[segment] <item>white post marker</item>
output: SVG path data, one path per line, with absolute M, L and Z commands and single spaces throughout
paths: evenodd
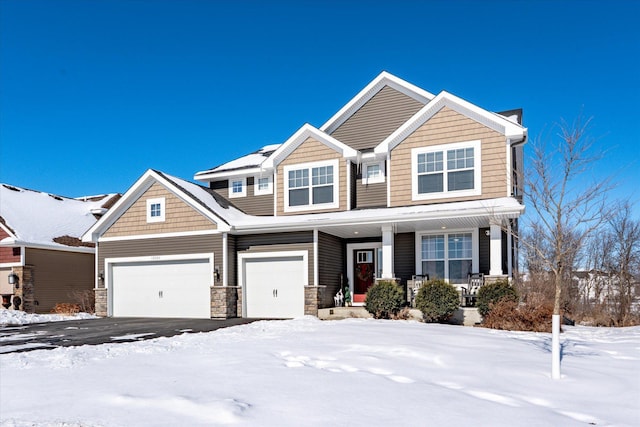
M 554 314 L 552 317 L 552 379 L 561 379 L 560 368 L 560 342 L 559 338 L 560 332 L 560 315 Z

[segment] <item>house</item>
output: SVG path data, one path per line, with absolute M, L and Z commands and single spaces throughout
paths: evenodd
M 73 291 L 84 291 L 93 289 L 95 273 L 95 249 L 93 244 L 82 242 L 80 238 L 118 199 L 120 195 L 112 194 L 74 199 L 0 183 L 0 293 L 3 307 L 43 313 L 49 312 L 58 302 L 72 302 Z
M 511 276 L 515 267 L 515 246 L 509 231 L 524 211 L 519 180 L 527 131 L 521 124 L 521 109 L 498 114 L 483 109 L 445 91 L 434 95 L 384 71 L 319 128 L 306 123 L 281 144 L 265 146 L 243 157 L 194 174 L 202 186 L 151 169 L 142 175 L 119 202 L 84 235 L 83 241 L 97 244 L 96 305 L 101 316 L 234 317 L 287 318 L 310 314 L 334 305 L 334 295 L 343 286 L 349 286 L 355 304 L 362 304 L 367 290 L 377 279 L 395 279 L 403 284 L 417 274 L 443 278 L 457 285 L 465 284 L 469 273 L 484 273 L 486 280 Z

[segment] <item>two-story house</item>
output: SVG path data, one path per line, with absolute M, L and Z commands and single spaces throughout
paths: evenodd
M 518 181 L 522 160 L 522 147 L 527 137 L 519 109 L 497 115 L 446 92 L 434 95 L 384 71 L 318 129 L 307 123 L 281 144 L 267 146 L 243 157 L 194 174 L 202 186 L 149 169 L 96 225 L 86 233 L 83 240 L 96 242 L 99 279 L 95 280 L 98 313 L 115 316 L 244 317 L 285 318 L 317 313 L 318 308 L 333 306 L 333 296 L 341 286 L 349 286 L 355 304 L 362 304 L 366 291 L 377 278 L 396 279 L 404 283 L 414 275 L 426 274 L 457 284 L 466 283 L 469 273 L 482 273 L 489 277 L 511 276 L 517 254 L 509 230 L 517 226 L 517 219 L 523 212 Z

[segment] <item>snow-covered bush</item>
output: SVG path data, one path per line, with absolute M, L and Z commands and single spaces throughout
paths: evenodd
M 419 290 L 415 302 L 416 308 L 422 312 L 424 321 L 429 323 L 438 322 L 446 322 L 451 318 L 459 306 L 459 296 L 458 292 L 454 286 L 439 279 L 427 281 Z
M 404 303 L 404 297 L 402 289 L 393 281 L 379 281 L 367 290 L 365 301 L 365 309 L 377 319 L 386 319 L 395 318 L 400 311 Z

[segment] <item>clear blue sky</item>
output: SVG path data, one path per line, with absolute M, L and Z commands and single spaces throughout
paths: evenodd
M 620 184 L 613 196 L 640 200 L 640 56 L 639 1 L 294 1 L 119 0 L 0 0 L 0 182 L 70 196 L 123 192 L 149 167 L 191 180 L 195 172 L 209 168 L 269 144 L 282 142 L 306 122 L 319 127 L 384 69 L 435 94 L 444 89 L 492 112 L 522 107 L 531 140 L 562 118 L 572 121 L 578 114 L 593 118 L 591 135 L 598 138 L 598 148 L 609 151 L 590 178 L 614 174 Z

